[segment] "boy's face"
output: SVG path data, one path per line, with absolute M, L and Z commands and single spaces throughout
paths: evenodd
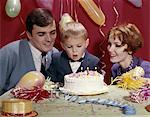
M 32 34 L 31 34 L 28 32 L 27 34 L 30 41 L 33 46 L 42 52 L 47 52 L 51 50 L 54 44 L 57 33 L 56 35 L 56 25 L 54 20 L 53 23 L 48 25 L 49 26 L 42 27 L 35 25 L 33 25 L 33 27 Z
M 85 51 L 85 50 L 87 47 L 89 43 L 89 39 L 86 40 L 82 38 L 69 38 L 64 41 L 62 42 L 61 43 L 62 48 L 66 51 L 66 52 L 69 58 L 73 59 L 75 61 L 80 59 Z

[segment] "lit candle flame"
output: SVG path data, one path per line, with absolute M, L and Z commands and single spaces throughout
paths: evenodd
M 83 72 L 83 67 L 81 67 L 81 72 Z
M 87 76 L 89 73 L 89 67 L 87 67 Z

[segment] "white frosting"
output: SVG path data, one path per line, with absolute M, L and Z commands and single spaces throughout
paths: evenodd
M 83 72 L 77 73 L 68 74 L 70 75 L 65 75 L 64 80 L 64 85 L 63 90 L 70 93 L 80 95 L 91 95 L 103 93 L 108 91 L 108 87 L 107 86 L 104 82 L 103 79 L 104 81 L 104 76 L 95 71 L 89 71 L 87 75 L 87 71 Z

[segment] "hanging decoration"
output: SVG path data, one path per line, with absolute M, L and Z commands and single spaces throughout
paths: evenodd
M 128 0 L 128 2 L 129 2 L 133 5 L 138 8 L 141 8 L 142 6 L 142 0 Z
M 89 16 L 94 22 L 100 26 L 102 26 L 105 22 L 105 16 L 101 9 L 97 7 L 97 6 L 94 2 L 93 0 L 78 0 L 81 5 Z
M 115 22 L 113 26 L 116 26 L 118 24 L 119 18 L 119 14 L 116 8 L 115 3 L 116 5 L 116 0 L 113 0 L 113 9 L 116 15 L 116 17 Z
M 53 2 L 55 1 L 51 0 L 36 0 L 37 4 L 41 7 L 43 7 L 49 9 L 51 11 L 53 8 Z
M 75 21 L 78 22 L 77 9 L 79 5 L 79 3 L 75 1 L 74 4 L 75 8 L 74 6 L 74 9 Z
M 23 38 L 21 37 L 26 34 L 26 30 L 25 29 L 26 29 L 26 25 L 21 15 L 19 15 L 19 19 L 24 28 L 24 30 L 24 31 L 20 33 L 19 38 Z
M 60 18 L 63 14 L 63 8 L 64 10 L 63 0 L 60 0 Z M 69 5 L 68 2 L 68 0 L 67 1 L 67 5 Z
M 21 9 L 21 5 L 20 0 L 7 0 L 5 8 L 6 13 L 8 16 L 13 18 L 19 15 Z

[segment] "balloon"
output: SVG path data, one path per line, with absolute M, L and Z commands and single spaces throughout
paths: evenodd
M 48 8 L 46 9 L 52 10 L 53 6 L 53 0 L 36 0 L 37 4 L 41 7 Z
M 21 9 L 21 5 L 20 0 L 7 0 L 5 8 L 6 14 L 10 17 L 16 17 L 19 13 Z
M 43 87 L 44 83 L 45 83 L 45 79 L 44 75 L 40 72 L 36 71 L 31 71 L 27 73 L 21 78 L 21 79 L 17 85 L 16 87 L 18 87 L 28 89 L 33 89 L 35 87 Z
M 101 10 L 102 9 L 99 9 L 95 3 L 94 4 L 93 0 L 78 0 L 81 5 L 92 20 L 97 24 L 101 26 L 105 23 L 105 16 Z
M 127 0 L 136 7 L 137 7 L 141 8 L 142 6 L 142 0 Z

